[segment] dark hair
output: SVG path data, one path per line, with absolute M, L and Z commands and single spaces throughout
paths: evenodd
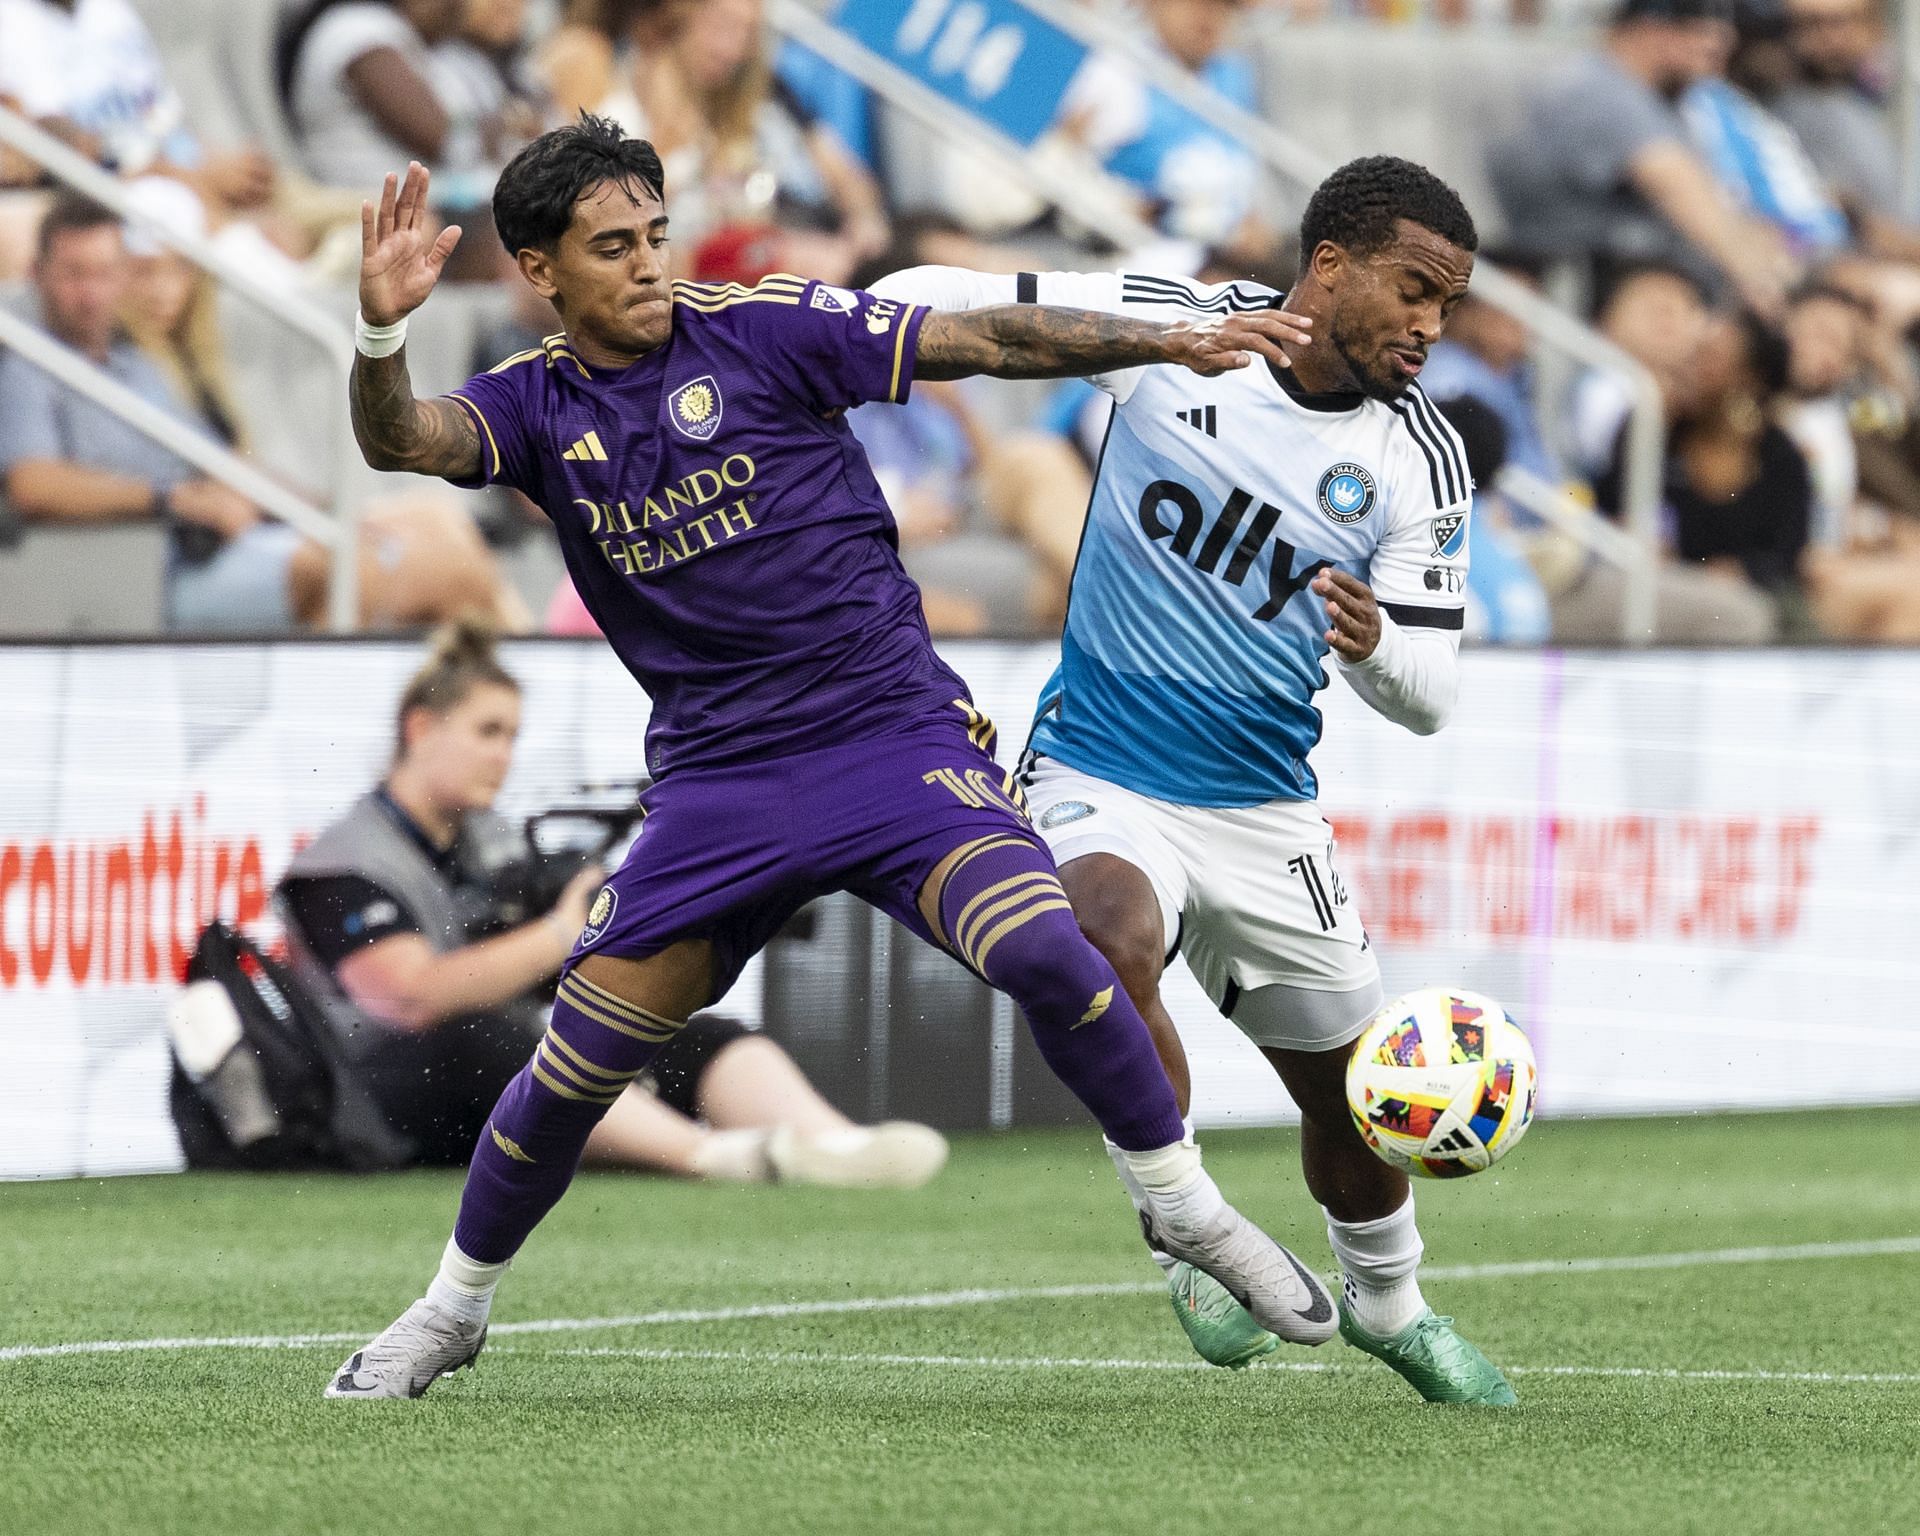
M 1702 21 L 1720 21 L 1731 25 L 1735 18 L 1735 0 L 1620 0 L 1609 19 L 1609 25 L 1618 28 L 1641 22 L 1676 25 Z
M 1746 362 L 1759 384 L 1763 394 L 1770 398 L 1786 390 L 1790 375 L 1790 350 L 1783 332 L 1752 312 L 1742 309 L 1737 316 Z
M 924 247 L 924 241 L 938 236 L 973 237 L 965 223 L 950 215 L 936 210 L 922 209 L 901 215 L 892 222 L 887 247 L 856 264 L 846 278 L 847 287 L 864 290 L 891 273 L 927 263 L 930 258 Z
M 519 693 L 521 685 L 500 663 L 496 654 L 496 634 L 488 625 L 472 619 L 459 619 L 444 626 L 432 636 L 430 654 L 403 691 L 397 707 L 395 761 L 405 754 L 406 745 L 406 720 L 415 709 L 425 709 L 440 718 L 459 706 L 478 685 L 500 685 Z
M 36 239 L 36 257 L 42 261 L 49 255 L 56 237 L 62 233 L 87 231 L 108 226 L 119 227 L 122 221 L 113 211 L 85 196 L 71 190 L 63 189 L 55 195 L 40 223 Z
M 546 132 L 518 152 L 501 173 L 493 195 L 493 214 L 498 233 L 510 256 L 526 248 L 553 249 L 571 222 L 576 201 L 594 185 L 610 181 L 632 192 L 635 185 L 664 203 L 664 174 L 659 156 L 648 141 L 628 138 L 615 122 L 583 112 L 577 122 Z
M 1329 175 L 1312 194 L 1301 221 L 1299 262 L 1304 269 L 1321 242 L 1330 241 L 1359 256 L 1385 248 L 1395 239 L 1397 221 L 1404 219 L 1426 228 L 1464 251 L 1474 252 L 1479 240 L 1471 215 L 1455 192 L 1425 167 L 1398 157 L 1379 155 L 1352 160 Z
M 1438 410 L 1460 437 L 1466 455 L 1468 471 L 1475 486 L 1490 490 L 1507 461 L 1509 450 L 1509 432 L 1494 408 L 1475 395 L 1467 394 L 1436 403 Z
M 1602 260 L 1595 263 L 1591 318 L 1599 321 L 1628 285 L 1644 276 L 1665 276 L 1688 286 L 1703 304 L 1712 305 L 1716 297 L 1697 270 L 1678 261 L 1656 258 L 1626 260 Z
M 1841 304 L 1861 315 L 1870 317 L 1873 311 L 1869 302 L 1857 294 L 1832 282 L 1815 277 L 1796 288 L 1788 295 L 1788 308 L 1792 309 L 1806 303 L 1824 301 Z

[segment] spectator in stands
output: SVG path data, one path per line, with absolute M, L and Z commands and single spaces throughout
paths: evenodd
M 566 0 L 561 23 L 539 49 L 538 66 L 559 120 L 570 121 L 582 111 L 593 111 L 615 91 L 626 53 L 643 53 L 661 41 L 666 8 L 659 0 Z
M 276 172 L 269 158 L 255 147 L 211 153 L 188 130 L 184 104 L 167 78 L 161 54 L 130 0 L 0 0 L 0 97 L 100 164 L 126 175 L 160 173 L 185 179 L 218 208 L 258 208 L 274 193 Z
M 352 1007 L 367 1023 L 348 1040 L 351 1064 L 393 1130 L 412 1140 L 423 1164 L 464 1165 L 502 1089 L 530 1058 L 561 1092 L 605 1089 L 546 1025 L 553 984 L 606 877 L 596 866 L 572 876 L 550 911 L 525 912 L 527 837 L 492 811 L 511 765 L 521 714 L 520 685 L 500 664 L 486 630 L 459 625 L 442 634 L 399 700 L 394 760 L 382 781 L 293 859 L 276 892 L 295 966 L 305 980 Z M 621 1092 L 587 1144 L 587 1157 L 601 1163 L 737 1181 L 781 1180 L 873 1187 L 912 1187 L 932 1177 L 946 1160 L 945 1140 L 924 1125 L 856 1126 L 821 1098 L 778 1044 L 727 1019 L 697 1016 L 656 1056 L 645 1078 Z
M 1676 417 L 1669 444 L 1665 496 L 1670 545 L 1675 557 L 1729 581 L 1740 581 L 1778 606 L 1791 629 L 1803 605 L 1802 562 L 1813 520 L 1813 487 L 1805 459 L 1774 418 L 1788 381 L 1788 350 L 1782 335 L 1751 314 L 1716 315 L 1694 360 L 1691 399 Z M 1601 510 L 1617 514 L 1622 500 L 1618 457 L 1595 486 Z
M 1517 133 L 1491 147 L 1488 169 L 1510 225 L 1530 248 L 1549 258 L 1596 257 L 1615 264 L 1659 260 L 1688 267 L 1710 284 L 1727 286 L 1755 311 L 1778 317 L 1800 266 L 1775 228 L 1739 210 L 1692 145 L 1677 101 L 1690 84 L 1722 74 L 1734 37 L 1725 0 L 1621 0 L 1602 47 L 1552 72 L 1530 92 Z
M 181 630 L 266 631 L 319 620 L 324 613 L 331 560 L 327 552 L 100 407 L 14 354 L 0 354 L 0 490 L 25 521 L 69 524 L 162 517 L 174 534 L 166 597 L 170 626 Z M 73 194 L 61 194 L 41 224 L 33 276 L 41 322 L 52 335 L 146 401 L 184 424 L 237 447 L 245 442 L 245 421 L 224 384 L 225 372 L 209 303 L 182 262 L 142 240 L 138 282 L 115 215 Z M 413 498 L 370 509 L 362 525 L 360 576 L 363 612 L 371 623 L 428 623 L 471 609 L 506 621 L 517 616 L 480 538 L 458 506 Z M 130 340 L 121 321 L 128 316 L 165 366 Z M 167 374 L 183 381 L 190 395 L 175 393 Z
M 327 187 L 365 189 L 415 159 L 431 168 L 435 211 L 458 218 L 469 233 L 450 270 L 454 277 L 494 277 L 499 269 L 487 223 L 492 187 L 498 171 L 520 141 L 515 134 L 530 125 L 505 103 L 494 108 L 459 89 L 446 89 L 434 51 L 458 38 L 465 20 L 465 0 L 307 0 L 282 29 L 275 61 L 279 91 L 309 174 Z
M 1870 318 L 1861 300 L 1846 291 L 1815 285 L 1795 295 L 1784 325 L 1788 354 L 1787 388 L 1777 419 L 1807 461 L 1814 491 L 1810 544 L 1820 550 L 1844 549 L 1852 542 L 1859 495 L 1859 464 L 1849 414 L 1849 394 L 1864 376 Z
M 1792 66 L 1781 43 L 1785 16 L 1768 0 L 1749 0 L 1736 10 L 1736 42 L 1725 75 L 1695 80 L 1679 100 L 1694 145 L 1716 179 L 1743 212 L 1776 228 L 1796 256 L 1812 262 L 1847 250 L 1854 241 L 1847 219 L 1793 130 L 1767 107 L 1782 72 Z
M 1129 61 L 1114 53 L 1091 58 L 1070 86 L 1062 107 L 1061 128 L 1067 139 L 1082 146 L 1110 173 L 1140 190 L 1146 216 L 1171 236 L 1207 247 L 1244 251 L 1261 260 L 1275 251 L 1280 237 L 1258 212 L 1259 166 L 1244 144 L 1214 127 L 1154 88 Z M 1249 112 L 1259 111 L 1252 61 L 1227 45 L 1245 0 L 1146 0 L 1144 10 L 1154 48 L 1180 69 L 1231 104 Z
M 1536 387 L 1529 359 L 1529 332 L 1524 324 L 1469 292 L 1448 322 L 1445 337 L 1431 348 L 1420 381 L 1423 391 L 1437 402 L 1470 396 L 1495 411 L 1505 432 L 1503 463 L 1514 465 L 1552 484 L 1562 480 L 1564 474 L 1546 440 L 1537 414 Z M 1541 264 L 1521 253 L 1483 250 L 1476 261 L 1480 270 L 1491 266 L 1535 288 L 1538 284 Z
M 1787 40 L 1799 77 L 1770 101 L 1774 111 L 1795 131 L 1811 159 L 1859 227 L 1869 247 L 1885 251 L 1897 240 L 1919 255 L 1920 244 L 1900 203 L 1899 155 L 1887 113 L 1868 83 L 1882 43 L 1873 0 L 1787 0 Z
M 788 249 L 804 252 L 789 265 L 827 280 L 842 281 L 855 263 L 884 247 L 889 227 L 877 182 L 832 130 L 814 120 L 772 72 L 760 0 L 655 0 L 649 4 L 600 7 L 599 21 L 625 21 L 626 31 L 615 39 L 610 84 L 599 100 L 579 104 L 616 121 L 631 136 L 648 138 L 660 154 L 674 198 L 674 241 L 688 259 L 706 237 L 730 226 L 777 226 L 789 232 Z M 584 20 L 550 47 L 547 56 L 556 102 L 569 107 L 569 94 L 592 86 L 600 77 L 588 49 L 571 41 L 582 30 L 595 30 Z M 813 234 L 803 247 L 796 235 Z
M 248 444 L 241 413 L 231 387 L 226 349 L 217 311 L 217 289 L 211 277 L 163 242 L 152 226 L 204 236 L 205 210 L 185 185 L 156 177 L 137 180 L 128 189 L 136 210 L 149 222 L 137 222 L 123 231 L 129 277 L 126 300 L 118 317 L 127 335 L 165 377 L 174 397 L 224 445 L 245 453 Z
M 1465 638 L 1471 641 L 1516 646 L 1538 646 L 1548 639 L 1552 625 L 1548 597 L 1529 561 L 1510 506 L 1497 483 L 1507 461 L 1507 433 L 1499 413 L 1473 396 L 1461 396 L 1440 404 L 1439 409 L 1461 437 L 1474 487 L 1470 534 L 1471 561 L 1466 593 Z
M 1595 320 L 1603 333 L 1649 370 L 1660 387 L 1669 433 L 1702 408 L 1705 378 L 1702 362 L 1715 322 L 1704 288 L 1684 269 L 1654 263 L 1618 272 Z M 1654 573 L 1656 642 L 1750 644 L 1771 638 L 1778 624 L 1772 602 L 1727 568 L 1678 561 L 1665 549 Z M 1626 577 L 1621 567 L 1587 547 L 1569 569 L 1545 572 L 1553 613 L 1553 639 L 1563 643 L 1603 643 L 1621 640 Z M 1623 380 L 1610 371 L 1594 370 L 1578 379 L 1568 410 L 1571 446 L 1578 468 L 1590 478 L 1607 482 L 1616 512 L 1631 397 Z
M 1849 293 L 1829 288 L 1813 288 L 1795 297 L 1785 328 L 1789 352 L 1787 396 L 1779 421 L 1807 461 L 1814 488 L 1814 517 L 1805 570 L 1814 619 L 1823 633 L 1841 639 L 1910 643 L 1920 640 L 1920 530 L 1911 519 L 1892 518 L 1860 496 L 1859 456 L 1848 407 L 1870 385 L 1871 323 L 1862 303 Z
M 6 497 L 23 520 L 70 523 L 163 516 L 171 520 L 175 546 L 169 574 L 168 607 L 174 624 L 191 628 L 225 610 L 239 629 L 269 629 L 285 625 L 301 602 L 315 599 L 301 584 L 315 575 L 324 593 L 324 560 L 312 571 L 296 559 L 303 542 L 293 531 L 262 519 L 254 505 L 223 484 L 204 477 L 168 451 L 16 355 L 0 355 L 0 474 Z M 196 424 L 155 366 L 119 329 L 131 278 L 119 224 L 109 211 L 65 193 L 57 198 L 40 226 L 33 276 L 41 324 L 58 339 L 149 403 L 183 422 Z
M 497 125 L 491 144 L 489 170 L 497 170 L 520 146 L 542 132 L 551 108 L 544 88 L 533 69 L 528 41 L 528 0 L 465 0 L 458 35 L 431 50 L 430 67 L 439 96 L 455 120 Z
M 1602 333 L 1651 371 L 1666 403 L 1669 421 L 1688 406 L 1694 391 L 1694 373 L 1711 319 L 1710 295 L 1690 269 L 1658 262 L 1648 262 L 1617 270 L 1598 304 L 1594 322 Z M 1575 471 L 1589 481 L 1597 480 L 1611 465 L 1633 399 L 1627 381 L 1611 370 L 1591 369 L 1577 379 L 1566 410 L 1567 445 Z
M 1747 0 L 1739 9 L 1738 44 L 1729 65 L 1729 78 L 1697 81 L 1681 103 L 1694 143 L 1718 181 L 1743 210 L 1778 230 L 1796 256 L 1818 267 L 1823 283 L 1857 292 L 1868 301 L 1890 339 L 1907 331 L 1920 317 L 1920 235 L 1889 219 L 1865 220 L 1856 229 L 1793 129 L 1772 111 L 1797 69 L 1785 43 L 1786 17 L 1775 0 Z

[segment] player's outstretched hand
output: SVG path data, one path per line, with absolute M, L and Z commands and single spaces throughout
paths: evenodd
M 369 201 L 362 204 L 363 254 L 359 286 L 360 309 L 369 325 L 391 325 L 408 315 L 427 299 L 462 234 L 459 226 L 447 226 L 434 237 L 426 200 L 430 177 L 419 162 L 410 162 L 403 179 L 387 175 L 377 210 Z
M 1329 567 L 1322 570 L 1312 581 L 1312 589 L 1325 600 L 1329 626 L 1324 634 L 1331 648 L 1348 662 L 1362 662 L 1373 654 L 1381 638 L 1381 620 L 1378 606 L 1372 590 L 1357 578 L 1335 568 Z
M 1172 361 L 1208 377 L 1246 366 L 1258 355 L 1281 367 L 1292 367 L 1286 346 L 1303 347 L 1311 343 L 1312 319 L 1282 310 L 1262 310 L 1189 324 L 1182 323 L 1171 328 Z

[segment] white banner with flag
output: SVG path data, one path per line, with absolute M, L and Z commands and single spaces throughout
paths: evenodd
M 1542 1061 L 1542 1113 L 1669 1112 L 1920 1099 L 1920 652 L 1469 653 L 1456 722 L 1437 737 L 1418 739 L 1375 717 L 1338 681 L 1324 694 L 1326 734 L 1315 758 L 1341 867 L 1382 957 L 1389 992 L 1449 981 L 1497 996 L 1532 1033 Z M 422 653 L 406 642 L 25 646 L 0 651 L 0 1178 L 152 1171 L 179 1165 L 166 1103 L 165 1003 L 200 925 L 220 913 L 271 943 L 270 887 L 292 853 L 378 777 L 392 752 L 395 698 Z M 520 815 L 569 798 L 580 782 L 631 779 L 641 771 L 646 700 L 600 644 L 527 640 L 504 651 L 526 688 L 524 734 L 501 810 Z M 1178 971 L 1168 989 L 1191 1054 L 1200 1124 L 1267 1124 L 1289 1117 L 1283 1094 L 1261 1060 Z M 1012 761 L 1054 648 L 969 641 L 942 646 L 1002 728 L 1003 756 Z M 729 1010 L 755 1018 L 757 973 L 749 972 Z

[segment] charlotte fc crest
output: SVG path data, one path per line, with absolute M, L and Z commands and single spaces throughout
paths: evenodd
M 674 426 L 690 438 L 704 442 L 714 436 L 722 420 L 723 402 L 719 386 L 713 376 L 705 375 L 678 388 L 669 398 L 669 413 Z
M 1337 524 L 1357 523 L 1372 510 L 1376 496 L 1375 478 L 1361 465 L 1348 462 L 1334 465 L 1320 479 L 1317 495 L 1318 503 L 1323 513 Z

